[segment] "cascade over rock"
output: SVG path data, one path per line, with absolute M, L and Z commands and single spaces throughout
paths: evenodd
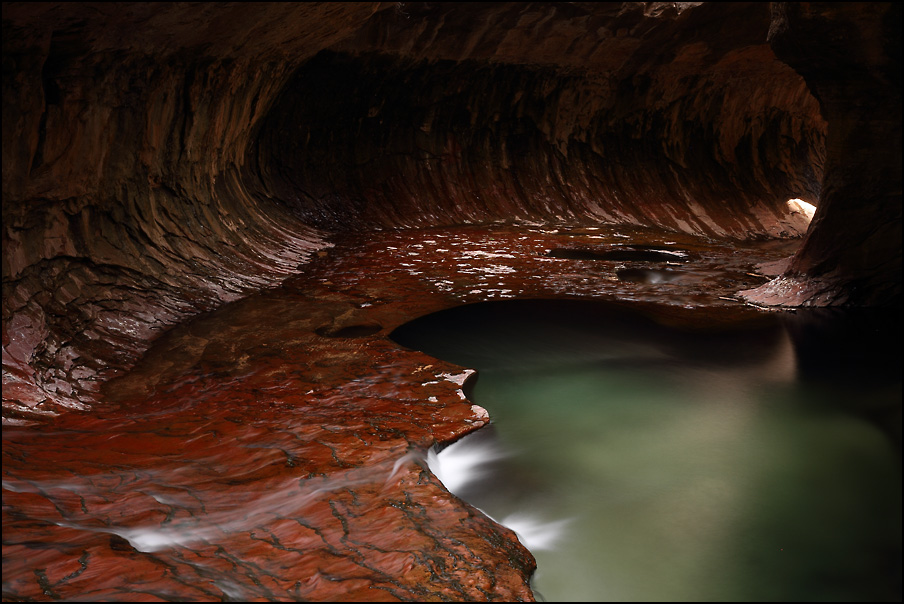
M 696 237 L 745 250 L 751 242 L 801 243 L 798 250 L 760 265 L 769 282 L 737 282 L 734 291 L 712 290 L 764 307 L 901 305 L 901 9 L 899 3 L 230 3 L 8 3 L 3 3 L 2 219 L 3 424 L 37 432 L 66 415 L 91 412 L 106 401 L 164 405 L 186 383 L 138 362 L 155 342 L 174 351 L 198 345 L 188 335 L 165 335 L 174 327 L 292 279 L 311 288 L 311 308 L 352 293 L 321 291 L 312 284 L 336 241 L 356 242 L 392 229 L 545 224 L 575 229 L 609 226 L 673 233 L 676 240 Z M 482 575 L 479 591 L 456 584 L 436 597 L 525 598 L 530 562 L 511 534 L 497 533 L 471 512 L 461 513 L 516 563 L 515 575 Z M 472 428 L 397 428 L 403 436 L 382 453 L 452 438 Z M 317 332 L 340 350 L 346 327 L 378 333 L 381 326 L 346 324 L 336 318 L 307 326 L 300 342 Z M 242 344 L 203 335 L 243 363 L 267 357 L 266 346 L 240 348 L 258 336 L 241 332 Z M 390 319 L 398 323 L 428 309 L 408 300 Z M 9 597 L 53 597 L 39 580 L 35 592 L 16 584 Z M 393 595 L 400 599 L 425 597 L 414 581 Z M 449 422 L 480 422 L 465 408 L 448 414 Z M 217 364 L 213 346 L 192 361 Z M 192 366 L 174 354 L 167 372 Z M 811 220 L 792 198 L 817 206 Z M 326 587 L 312 585 L 310 594 L 328 597 Z M 171 378 L 169 395 L 152 392 Z

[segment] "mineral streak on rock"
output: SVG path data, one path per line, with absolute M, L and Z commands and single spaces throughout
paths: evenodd
M 265 393 L 283 378 L 269 343 L 247 349 L 216 334 L 200 317 L 171 354 L 148 353 L 157 365 L 134 366 L 154 341 L 166 347 L 168 328 L 224 307 L 243 312 L 242 299 L 300 274 L 301 282 L 335 260 L 329 243 L 345 232 L 360 246 L 376 230 L 488 223 L 550 223 L 562 236 L 523 250 L 562 279 L 551 279 L 549 295 L 569 295 L 575 283 L 596 283 L 598 292 L 617 284 L 629 298 L 647 290 L 682 296 L 743 295 L 758 305 L 898 305 L 901 298 L 900 4 L 886 3 L 345 3 L 23 3 L 3 3 L 2 236 L 3 400 L 4 458 L 20 469 L 4 498 L 4 523 L 32 504 L 47 512 L 14 527 L 16 537 L 69 544 L 40 551 L 49 558 L 9 584 L 10 597 L 91 597 L 66 584 L 116 578 L 100 569 L 109 554 L 126 558 L 156 597 L 232 597 L 232 593 L 266 598 L 279 591 L 262 579 L 253 588 L 209 578 L 209 566 L 260 577 L 244 561 L 269 538 L 250 532 L 229 548 L 179 553 L 182 588 L 170 583 L 173 558 L 139 548 L 133 533 L 89 527 L 71 514 L 121 497 L 123 491 L 73 498 L 90 473 L 103 483 L 153 480 L 116 470 L 116 455 L 130 468 L 147 462 L 140 451 L 126 450 L 72 464 L 73 489 L 44 485 L 45 472 L 59 479 L 52 445 L 96 447 L 112 416 L 180 409 L 189 402 L 230 426 L 229 406 L 249 395 L 207 394 L 213 375 L 246 368 Z M 781 268 L 770 283 L 725 276 L 720 270 L 682 272 L 673 282 L 652 283 L 665 266 L 573 261 L 544 257 L 554 248 L 603 249 L 587 230 L 608 224 L 654 227 L 631 242 L 666 251 L 674 241 L 704 266 L 714 258 L 692 238 L 735 242 L 774 239 L 790 260 L 755 253 L 749 259 Z M 435 594 L 381 583 L 390 570 L 346 565 L 353 537 L 323 545 L 346 562 L 325 565 L 286 597 L 327 597 L 340 581 L 347 593 L 374 599 L 372 584 L 399 598 L 524 597 L 525 561 L 514 578 L 471 585 L 459 573 L 478 557 L 491 567 L 499 558 L 474 549 L 474 559 L 437 537 L 436 548 L 452 547 L 426 581 L 444 585 Z M 298 359 L 350 349 L 372 352 L 393 326 L 429 309 L 427 304 L 398 307 L 399 316 L 356 316 L 390 295 L 393 277 L 376 294 L 310 290 Z M 506 282 L 517 246 L 486 246 L 466 257 L 444 252 L 429 275 L 431 291 L 481 298 L 534 290 Z M 453 437 L 481 422 L 453 390 L 452 402 L 465 406 L 442 428 L 398 432 L 384 456 L 358 463 L 369 437 L 306 452 L 324 477 L 387 463 L 412 446 Z M 362 362 L 310 367 L 309 379 L 361 385 Z M 385 259 L 399 271 L 408 271 L 440 237 Z M 135 505 L 134 527 L 170 516 L 165 503 Z M 352 397 L 328 426 L 355 426 L 363 399 Z M 402 477 L 431 497 L 446 497 L 427 475 L 413 469 Z M 318 297 L 353 301 L 346 314 L 316 313 Z M 520 561 L 512 540 L 492 528 L 475 530 Z M 287 405 L 315 414 L 336 400 L 291 400 Z M 786 202 L 795 197 L 819 206 L 812 223 Z M 118 375 L 121 380 L 114 414 L 100 388 Z M 162 459 L 177 454 L 176 441 L 147 437 Z M 219 483 L 198 502 L 228 500 L 228 490 Z M 145 434 L 165 434 L 164 420 L 148 418 Z M 372 486 L 352 506 L 387 498 Z M 329 516 L 349 523 L 351 508 L 332 507 Z M 178 370 L 186 376 L 158 391 L 167 372 Z M 97 597 L 126 597 L 112 587 L 98 587 Z M 807 233 L 797 254 L 781 246 Z M 449 518 L 472 518 L 453 501 Z M 266 488 L 283 488 L 279 471 Z M 398 379 L 411 372 L 406 356 Z

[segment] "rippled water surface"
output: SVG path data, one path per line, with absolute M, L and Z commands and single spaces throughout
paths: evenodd
M 392 336 L 401 344 L 480 371 L 470 398 L 489 410 L 493 424 L 440 453 L 432 466 L 451 490 L 520 533 L 539 561 L 534 583 L 539 597 L 552 601 L 738 600 L 901 600 L 900 323 L 897 318 L 766 314 L 761 320 L 716 331 L 675 327 L 675 316 L 658 322 L 610 305 L 562 300 L 501 302 L 470 305 L 424 317 L 400 328 Z

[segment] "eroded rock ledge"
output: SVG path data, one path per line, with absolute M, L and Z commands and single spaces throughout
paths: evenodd
M 530 601 L 534 559 L 511 532 L 447 492 L 423 462 L 429 447 L 450 441 L 486 424 L 487 412 L 465 399 L 462 387 L 469 370 L 396 345 L 386 335 L 411 318 L 466 303 L 505 298 L 554 297 L 625 300 L 654 312 L 655 319 L 694 328 L 762 316 L 725 296 L 735 288 L 759 280 L 747 273 L 751 261 L 774 260 L 784 252 L 766 243 L 720 244 L 686 235 L 620 227 L 573 229 L 459 227 L 345 235 L 281 287 L 261 292 L 183 323 L 161 336 L 129 373 L 105 384 L 103 401 L 89 413 L 66 413 L 54 419 L 52 428 L 7 426 L 4 432 L 4 597 L 10 599 L 182 600 L 423 601 Z M 623 259 L 642 242 L 664 250 L 677 249 L 691 259 L 678 268 L 642 253 Z M 622 260 L 557 258 L 549 252 L 566 247 L 622 253 Z M 618 276 L 626 268 L 672 271 L 675 279 L 648 283 Z
M 3 3 L 3 423 L 38 432 L 72 410 L 91 410 L 101 399 L 100 386 L 130 369 L 154 340 L 174 325 L 312 269 L 309 260 L 335 232 L 484 222 L 642 225 L 730 241 L 807 236 L 776 280 L 742 295 L 761 305 L 900 305 L 901 295 L 900 5 L 891 3 L 498 3 L 462 6 L 452 3 Z M 785 202 L 796 196 L 819 206 L 811 228 Z
M 61 4 L 4 4 L 3 157 L 4 413 L 44 413 L 60 406 L 81 408 L 95 396 L 98 384 L 131 364 L 155 335 L 180 320 L 281 281 L 324 242 L 319 233 L 291 215 L 283 203 L 246 184 L 243 160 L 256 126 L 296 64 L 351 32 L 379 6 L 374 4 L 272 5 L 263 11 L 248 5 L 174 5 L 165 10 L 151 4 Z

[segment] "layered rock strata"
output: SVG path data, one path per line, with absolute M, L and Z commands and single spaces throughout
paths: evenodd
M 785 205 L 790 196 L 816 201 L 820 190 L 825 125 L 801 77 L 774 56 L 766 40 L 771 17 L 763 6 L 494 4 L 474 6 L 357 4 L 120 6 L 4 4 L 4 295 L 6 418 L 52 412 L 58 406 L 83 408 L 104 380 L 132 363 L 150 339 L 170 324 L 284 279 L 323 241 L 315 227 L 340 230 L 517 219 L 650 224 L 680 231 L 741 238 L 801 235 L 808 223 Z
M 174 325 L 314 268 L 308 261 L 336 232 L 484 222 L 641 225 L 736 242 L 807 235 L 798 254 L 777 266 L 778 279 L 743 295 L 760 305 L 900 305 L 900 7 L 891 3 L 810 4 L 720 3 L 497 3 L 462 6 L 454 3 L 181 3 L 3 3 L 3 422 L 37 434 L 70 412 L 98 409 L 101 385 L 131 369 L 152 342 Z M 820 206 L 812 226 L 786 202 L 793 196 Z

